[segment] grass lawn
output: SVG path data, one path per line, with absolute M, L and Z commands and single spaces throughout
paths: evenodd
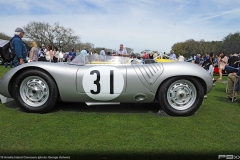
M 202 159 L 205 155 L 204 159 L 218 159 L 218 155 L 240 155 L 240 100 L 233 102 L 229 101 L 225 92 L 226 84 L 217 82 L 216 85 L 204 100 L 202 105 L 195 115 L 188 117 L 180 117 L 156 116 L 157 106 L 153 105 L 132 106 L 128 104 L 117 106 L 87 106 L 82 103 L 67 103 L 59 102 L 52 112 L 45 114 L 32 114 L 22 112 L 14 101 L 9 102 L 5 104 L 0 104 L 0 156 L 17 156 L 24 155 L 38 156 L 42 155 L 47 156 L 70 156 L 71 159 L 81 158 L 85 160 L 88 159 L 160 159 L 186 159 L 185 155 L 189 158 Z M 0 65 L 0 77 L 9 70 Z M 224 76 L 225 81 L 228 76 Z

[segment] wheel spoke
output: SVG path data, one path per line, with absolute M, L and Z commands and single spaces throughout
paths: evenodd
M 34 107 L 38 107 L 44 104 L 47 100 L 49 96 L 49 88 L 45 80 L 40 77 L 36 76 L 32 76 L 25 78 L 22 82 L 20 86 L 20 94 L 22 98 L 22 99 L 26 104 L 31 106 Z
M 174 109 L 179 110 L 184 110 L 192 106 L 192 105 L 196 99 L 197 95 L 196 88 L 190 81 L 186 80 L 179 80 L 175 82 L 169 87 L 169 88 L 167 92 L 167 99 L 169 103 Z

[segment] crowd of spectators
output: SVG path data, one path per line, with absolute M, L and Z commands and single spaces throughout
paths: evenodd
M 195 56 L 190 57 L 190 60 L 191 62 L 201 66 L 204 68 L 213 76 L 213 74 L 214 70 L 218 70 L 219 76 L 219 77 L 217 80 L 217 81 L 222 82 L 222 78 L 223 72 L 223 70 L 225 74 L 228 74 L 227 86 L 227 90 L 228 98 L 231 100 L 235 101 L 237 100 L 236 96 L 238 95 L 240 83 L 239 77 L 240 75 L 240 52 L 238 55 L 237 53 L 233 54 L 226 55 L 222 52 L 219 54 L 214 56 L 214 54 L 212 53 L 203 55 L 202 57 L 199 53 Z M 236 84 L 234 87 L 234 83 Z

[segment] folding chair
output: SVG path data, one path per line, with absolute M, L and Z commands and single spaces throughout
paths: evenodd
M 228 82 L 226 85 L 226 93 L 228 93 Z
M 235 77 L 236 77 L 234 82 L 233 89 L 232 102 L 234 101 L 235 93 L 235 88 L 237 83 L 239 83 L 240 77 L 240 76 L 235 75 Z

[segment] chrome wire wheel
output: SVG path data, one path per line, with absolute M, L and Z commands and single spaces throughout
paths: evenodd
M 170 106 L 175 109 L 178 110 L 185 110 L 189 108 L 195 103 L 197 96 L 197 92 L 196 88 L 193 83 L 187 80 L 183 79 L 175 81 L 171 84 L 167 91 L 167 100 Z
M 26 78 L 21 82 L 19 91 L 20 93 L 21 99 L 22 97 L 23 102 L 32 107 L 39 107 L 46 103 L 49 97 L 49 89 L 48 85 L 45 80 L 40 77 L 36 76 L 30 76 Z

